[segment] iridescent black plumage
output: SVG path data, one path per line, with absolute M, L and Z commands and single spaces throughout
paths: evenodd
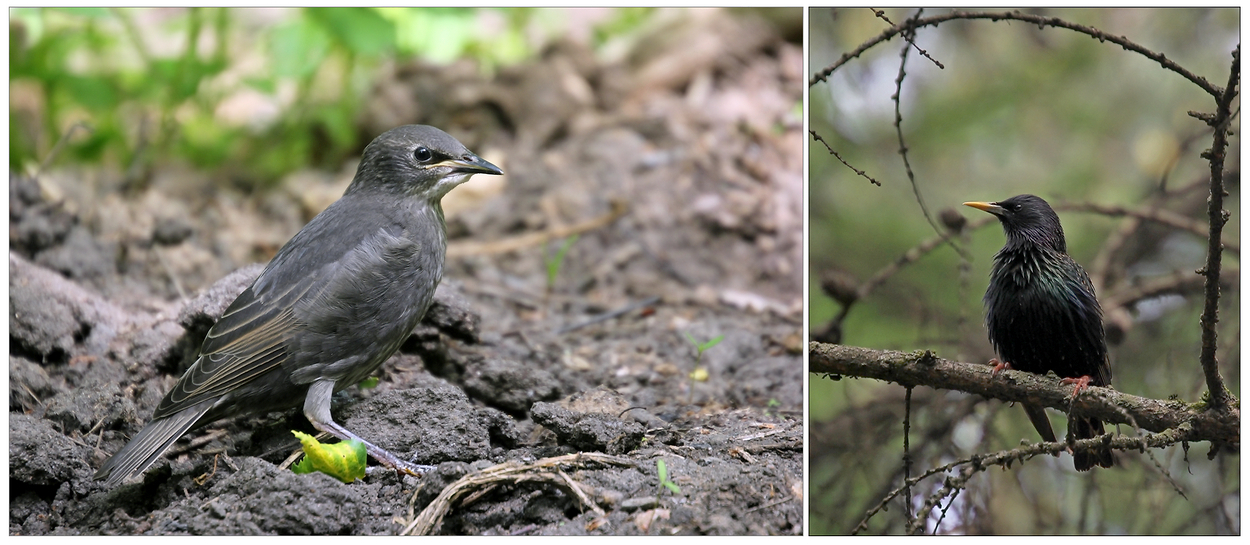
M 1075 379 L 1088 377 L 1088 385 L 1110 386 L 1111 376 L 1100 309 L 1091 281 L 1081 266 L 1067 255 L 1064 234 L 1058 217 L 1045 200 L 1032 195 L 1021 195 L 996 203 L 964 203 L 996 215 L 1002 224 L 1007 240 L 1003 248 L 995 255 L 990 284 L 984 297 L 987 327 L 990 339 L 1002 361 L 1015 369 L 1040 374 L 1052 371 L 1061 377 Z M 1075 469 L 1085 471 L 1096 465 L 1111 467 L 1113 462 L 1109 448 L 1095 452 L 1075 453 Z M 1077 417 L 1069 423 L 1077 440 L 1103 435 L 1103 423 L 1096 418 Z M 1056 441 L 1042 407 L 1024 404 L 1030 420 L 1045 441 Z

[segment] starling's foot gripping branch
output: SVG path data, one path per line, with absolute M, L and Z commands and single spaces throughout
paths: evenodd
M 996 377 L 1004 370 L 1011 370 L 1012 368 L 1011 363 L 1004 361 L 1000 361 L 996 358 L 992 358 L 989 362 L 993 367 L 991 374 L 992 377 Z
M 1060 381 L 1062 385 L 1070 385 L 1075 384 L 1072 396 L 1074 401 L 1081 391 L 1087 389 L 1091 381 L 1091 377 L 1087 375 L 1077 378 L 1064 378 Z

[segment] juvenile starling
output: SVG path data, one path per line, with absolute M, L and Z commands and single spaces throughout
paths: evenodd
M 254 283 L 234 301 L 207 334 L 197 359 L 155 409 L 153 419 L 95 474 L 113 486 L 148 469 L 184 432 L 223 418 L 300 407 L 315 428 L 344 440 L 361 439 L 333 421 L 330 410 L 332 393 L 366 379 L 398 349 L 428 309 L 443 272 L 447 233 L 440 198 L 474 174 L 503 174 L 499 168 L 475 155 L 451 136 L 432 126 L 406 125 L 384 133 L 366 147 L 355 177 L 341 198 L 318 215 L 283 246 Z M 431 468 L 405 461 L 362 439 L 371 457 L 389 467 L 416 475 Z
M 1110 386 L 1111 375 L 1100 309 L 1091 281 L 1083 268 L 1067 255 L 1064 234 L 1058 217 L 1045 200 L 1032 195 L 1020 195 L 997 203 L 967 202 L 963 204 L 994 214 L 1002 224 L 1007 242 L 995 256 L 989 286 L 984 297 L 989 337 L 1002 361 L 994 371 L 1007 367 L 1042 375 L 1053 370 L 1067 384 L 1076 384 L 1075 395 L 1087 385 Z M 1097 465 L 1111 468 L 1113 461 L 1109 447 L 1097 451 L 1073 453 L 1076 470 L 1085 471 Z M 1077 440 L 1103 435 L 1103 423 L 1095 418 L 1077 416 L 1069 423 Z M 1042 407 L 1023 404 L 1031 422 L 1045 441 L 1052 442 L 1056 439 Z

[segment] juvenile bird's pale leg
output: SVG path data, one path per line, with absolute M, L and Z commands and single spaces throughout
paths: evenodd
M 305 402 L 303 412 L 315 429 L 332 435 L 343 441 L 357 440 L 364 444 L 369 455 L 379 462 L 397 471 L 413 475 L 421 475 L 436 468 L 432 466 L 415 464 L 401 459 L 388 451 L 369 442 L 354 434 L 333 421 L 330 410 L 332 395 L 334 391 L 335 381 L 328 379 L 322 379 L 315 382 L 310 386 Z

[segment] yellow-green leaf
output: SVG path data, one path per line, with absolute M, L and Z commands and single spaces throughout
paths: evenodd
M 355 440 L 330 444 L 321 444 L 315 437 L 296 431 L 291 432 L 300 440 L 305 456 L 300 462 L 292 466 L 292 470 L 298 474 L 320 471 L 347 483 L 363 477 L 365 473 L 367 454 L 363 443 Z

